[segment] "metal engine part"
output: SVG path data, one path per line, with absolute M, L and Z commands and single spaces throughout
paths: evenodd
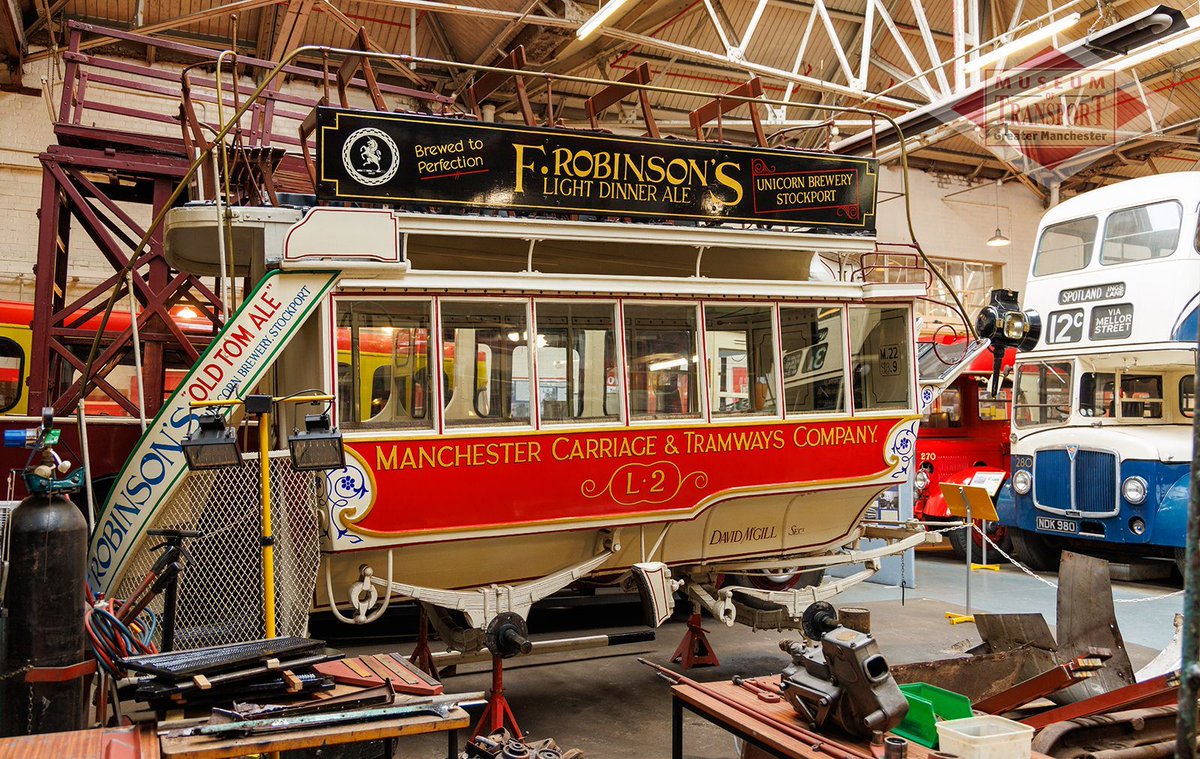
M 886 732 L 900 723 L 908 712 L 908 703 L 892 676 L 888 665 L 873 637 L 838 625 L 836 612 L 830 604 L 818 601 L 805 611 L 802 622 L 805 635 L 820 642 L 814 645 L 782 640 L 780 649 L 792 656 L 792 664 L 783 670 L 781 685 L 784 696 L 797 712 L 815 728 L 820 729 L 831 723 L 851 735 L 869 736 L 876 731 Z
M 528 654 L 532 649 L 532 644 L 528 639 L 528 628 L 524 619 L 518 614 L 511 612 L 506 612 L 496 616 L 488 625 L 485 635 L 485 646 L 493 655 L 507 658 L 518 655 Z

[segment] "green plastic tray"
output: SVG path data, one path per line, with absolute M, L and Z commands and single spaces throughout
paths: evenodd
M 938 735 L 935 722 L 973 717 L 970 700 L 963 695 L 924 683 L 911 683 L 899 686 L 909 704 L 909 711 L 903 722 L 891 732 L 927 747 L 936 749 L 938 745 Z

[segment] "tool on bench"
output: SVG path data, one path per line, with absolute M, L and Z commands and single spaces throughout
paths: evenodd
M 759 700 L 768 703 L 777 703 L 781 701 L 782 697 L 778 689 L 772 689 L 753 680 L 743 678 L 739 676 L 735 676 L 731 679 L 733 683 L 755 694 Z
M 810 646 L 800 642 L 782 641 L 779 648 L 792 656 L 792 664 L 782 672 L 781 689 L 789 704 L 813 727 L 819 729 L 831 723 L 852 735 L 869 736 L 876 731 L 885 732 L 899 725 L 908 711 L 908 703 L 892 676 L 888 665 L 872 636 L 839 625 L 836 610 L 827 602 L 820 601 L 808 606 L 802 617 L 803 631 L 808 638 L 820 642 Z
M 296 704 L 271 704 L 263 705 L 244 703 L 235 703 L 233 709 L 213 709 L 209 724 L 223 724 L 251 720 L 274 719 L 335 711 L 349 708 L 354 709 L 392 705 L 395 701 L 396 692 L 389 679 L 383 685 L 316 701 L 305 702 Z
M 482 692 L 436 696 L 409 702 L 402 705 L 371 709 L 292 717 L 209 724 L 164 733 L 163 737 L 207 736 L 216 739 L 266 734 L 296 729 L 310 729 L 350 723 L 385 720 L 427 714 L 445 717 L 462 703 L 483 700 L 484 696 Z
M 727 696 L 712 688 L 640 657 L 639 662 L 655 669 L 659 677 L 672 684 L 685 686 L 742 714 L 766 724 L 771 728 L 805 744 L 812 749 L 835 759 L 873 759 L 871 754 L 859 748 L 839 742 L 768 713 L 759 711 L 753 707 Z

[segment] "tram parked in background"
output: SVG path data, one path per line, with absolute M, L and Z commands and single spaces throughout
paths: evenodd
M 0 301 L 0 429 L 23 429 L 41 423 L 40 409 L 30 409 L 27 384 L 31 354 L 33 305 L 25 302 Z M 140 419 L 97 388 L 90 393 L 86 403 L 89 431 L 105 442 L 90 449 L 91 476 L 99 498 L 103 496 L 108 484 L 122 466 L 141 435 Z M 22 478 L 9 476 L 25 467 L 28 459 L 28 451 L 0 447 L 0 475 L 5 478 L 5 497 L 19 499 L 26 495 Z M 139 387 L 133 357 L 126 357 L 109 375 L 109 384 L 135 407 L 139 401 Z M 61 450 L 70 457 L 81 457 L 82 450 L 76 417 L 59 420 L 62 437 Z M 184 309 L 177 309 L 176 313 L 185 332 L 199 334 L 203 332 L 206 324 Z M 179 362 L 165 369 L 165 391 L 167 395 L 174 391 L 186 371 Z M 108 333 L 117 334 L 129 328 L 129 312 L 115 311 L 110 318 L 107 329 Z M 80 326 L 82 330 L 99 329 L 101 319 L 97 315 Z M 86 359 L 88 344 L 81 341 L 77 354 L 81 363 Z M 70 376 L 61 378 L 64 383 L 72 382 L 75 376 L 73 371 Z
M 1182 172 L 1135 179 L 1068 199 L 1047 212 L 1042 221 L 1022 305 L 1029 320 L 1035 311 L 1043 326 L 1035 348 L 1017 355 L 1013 376 L 1012 478 L 999 505 L 1002 522 L 1009 527 L 1018 556 L 1036 569 L 1054 568 L 1062 547 L 1125 556 L 1163 557 L 1182 562 L 1188 507 L 1188 484 L 1192 457 L 1198 305 L 1200 301 L 1200 219 L 1200 172 Z
M 121 597 L 152 561 L 145 532 L 165 524 L 203 531 L 181 590 L 182 638 L 194 645 L 217 643 L 222 626 L 250 622 L 217 620 L 213 593 L 246 593 L 262 575 L 254 535 L 238 559 L 227 531 L 258 491 L 247 467 L 189 472 L 182 455 L 203 414 L 218 414 L 208 430 L 240 422 L 236 404 L 251 395 L 333 397 L 318 413 L 274 412 L 269 440 L 280 479 L 274 518 L 289 531 L 273 550 L 283 566 L 277 605 L 292 610 L 280 630 L 298 630 L 315 607 L 356 625 L 378 620 L 393 598 L 418 600 L 447 646 L 468 651 L 504 639 L 495 626 L 523 626 L 532 602 L 583 579 L 641 589 L 655 625 L 667 618 L 677 589 L 723 622 L 777 628 L 798 626 L 805 607 L 873 574 L 882 556 L 926 541 L 918 524 L 863 524 L 876 495 L 913 474 L 919 413 L 913 302 L 926 295 L 927 278 L 876 283 L 863 277 L 862 257 L 876 254 L 876 159 L 768 148 L 760 129 L 755 146 L 625 135 L 544 126 L 528 111 L 525 124 L 482 122 L 476 113 L 435 115 L 329 107 L 321 102 L 301 126 L 300 141 L 316 140 L 312 194 L 236 212 L 232 223 L 255 242 L 220 258 L 217 217 L 208 203 L 173 207 L 164 224 L 164 253 L 175 269 L 203 276 L 243 275 L 256 284 L 151 424 L 116 481 L 92 537 L 88 579 L 95 589 Z M 338 437 L 345 464 L 318 476 L 288 467 L 289 439 L 311 433 Z M 863 571 L 802 594 L 777 579 L 849 562 L 865 564 Z M 729 109 L 718 97 L 693 116 L 698 125 Z M 630 85 L 622 83 L 595 95 L 615 104 Z M 769 578 L 765 584 L 721 585 L 729 576 Z M 860 548 L 859 538 L 882 538 L 885 549 Z M 193 404 L 230 401 L 214 413 Z M 198 617 L 185 610 L 204 593 Z

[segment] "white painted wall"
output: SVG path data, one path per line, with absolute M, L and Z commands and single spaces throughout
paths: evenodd
M 1023 290 L 1035 239 L 1038 223 L 1043 212 L 1041 200 L 1017 181 L 1006 183 L 999 191 L 999 224 L 1004 234 L 1013 241 L 1010 246 L 995 248 L 985 245 L 996 229 L 996 189 L 993 182 L 970 184 L 961 178 L 940 176 L 911 170 L 909 179 L 913 227 L 924 251 L 931 257 L 999 263 L 1003 266 L 1003 286 L 1012 289 Z M 890 195 L 902 189 L 902 172 L 893 166 L 882 169 L 878 223 L 880 241 L 909 242 L 903 198 Z M 949 194 L 972 186 L 976 189 L 946 198 Z

